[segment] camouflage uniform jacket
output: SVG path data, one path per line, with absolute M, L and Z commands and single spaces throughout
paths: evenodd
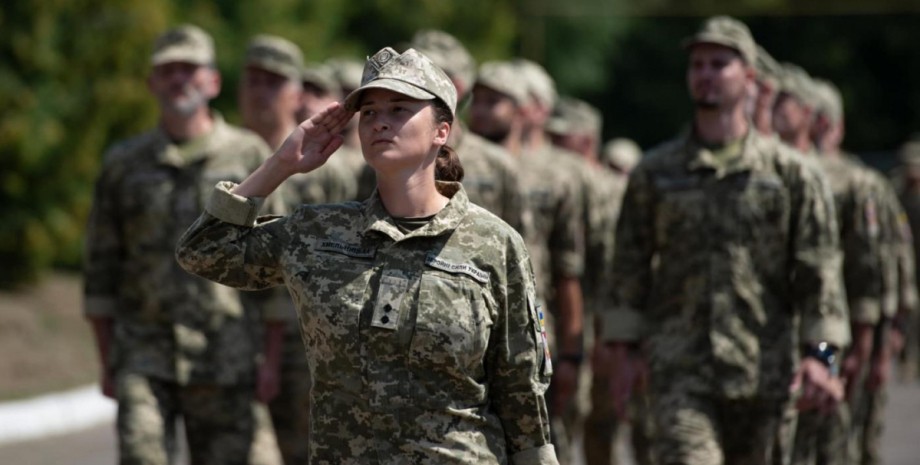
M 319 204 L 336 203 L 355 199 L 357 195 L 357 186 L 358 180 L 351 168 L 346 165 L 343 159 L 332 157 L 321 167 L 307 174 L 298 174 L 291 177 L 283 184 L 282 196 L 288 211 L 294 211 L 301 204 Z
M 244 310 L 239 291 L 188 274 L 175 263 L 173 251 L 179 237 L 200 212 L 206 195 L 219 179 L 243 179 L 265 159 L 269 150 L 257 136 L 226 124 L 218 116 L 212 131 L 206 135 L 179 145 L 172 142 L 162 130 L 156 129 L 116 145 L 107 153 L 97 185 L 87 230 L 85 261 L 85 314 L 94 317 L 112 317 L 114 330 L 109 368 L 119 373 L 136 373 L 182 383 L 231 384 L 253 382 L 255 358 L 261 346 L 259 338 L 259 311 Z M 291 309 L 282 299 L 259 304 L 266 318 L 280 318 Z
M 883 273 L 885 290 L 882 308 L 882 319 L 889 319 L 897 317 L 905 317 L 909 314 L 916 312 L 918 303 L 915 263 L 915 240 L 907 213 L 891 183 L 879 173 L 873 172 L 879 194 L 879 230 L 880 240 L 883 245 L 882 251 L 884 267 Z
M 884 289 L 882 268 L 883 264 L 879 219 L 879 197 L 876 182 L 867 168 L 846 158 L 831 156 L 823 156 L 815 154 L 820 168 L 828 181 L 834 199 L 840 234 L 840 244 L 843 254 L 843 279 L 851 321 L 873 325 L 880 321 Z
M 809 163 L 773 139 L 763 138 L 752 130 L 743 141 L 740 155 L 718 170 L 711 152 L 698 146 L 688 133 L 648 154 L 630 177 L 617 230 L 617 242 L 611 284 L 614 308 L 605 315 L 602 338 L 609 341 L 636 340 L 643 336 L 650 366 L 653 391 L 677 382 L 689 392 L 733 398 L 753 397 L 784 398 L 799 357 L 799 343 L 826 341 L 843 348 L 849 341 L 849 324 L 841 280 L 837 224 L 831 195 L 823 176 Z
M 523 196 L 518 179 L 517 170 L 513 159 L 502 147 L 462 128 L 459 140 L 455 149 L 462 163 L 465 174 L 462 183 L 471 201 L 498 216 L 523 235 L 525 210 L 522 204 Z
M 626 186 L 626 178 L 599 166 L 590 172 L 589 182 L 586 187 L 588 200 L 586 204 L 586 215 L 585 269 L 582 281 L 586 312 L 598 313 L 611 306 L 609 289 L 609 273 L 613 263 L 615 243 L 615 230 Z
M 323 206 L 303 206 L 287 218 L 256 220 L 257 201 L 229 194 L 232 183 L 220 183 L 203 216 L 184 234 L 177 251 L 178 261 L 189 271 L 239 288 L 258 289 L 286 283 L 299 310 L 309 366 L 313 378 L 311 464 L 509 463 L 556 464 L 543 395 L 551 375 L 538 319 L 528 255 L 520 236 L 495 216 L 470 203 L 458 183 L 439 183 L 440 190 L 452 200 L 428 224 L 407 234 L 400 231 L 376 194 L 366 201 Z
M 579 172 L 569 167 L 564 158 L 570 155 L 557 152 L 556 148 L 548 146 L 540 150 L 524 154 L 518 161 L 519 176 L 525 198 L 524 203 L 530 214 L 525 237 L 534 265 L 538 298 L 544 301 L 552 301 L 553 277 L 565 277 L 580 278 L 584 270 L 584 191 Z

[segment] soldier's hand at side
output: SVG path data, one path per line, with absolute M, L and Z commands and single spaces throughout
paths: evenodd
M 257 375 L 257 381 L 256 398 L 259 402 L 268 403 L 278 395 L 280 391 L 280 367 L 276 366 L 272 366 L 273 364 L 263 363 L 259 367 Z
M 597 357 L 599 362 L 603 363 L 604 359 L 609 357 L 607 364 L 610 376 L 610 393 L 615 414 L 621 420 L 627 419 L 627 409 L 632 393 L 644 370 L 642 356 L 630 354 L 628 345 L 621 343 L 607 344 L 607 353 Z
M 563 359 L 555 364 L 552 378 L 553 394 L 553 407 L 556 412 L 563 412 L 570 404 L 576 393 L 578 384 L 578 375 L 579 369 L 578 364 Z
M 343 141 L 341 133 L 353 116 L 353 112 L 346 110 L 339 102 L 331 104 L 322 111 L 301 123 L 287 138 L 275 154 L 275 158 L 283 165 L 292 172 L 305 173 L 313 170 L 324 164 L 330 155 L 342 145 Z
M 817 410 L 828 413 L 834 409 L 844 397 L 844 387 L 841 379 L 831 375 L 827 367 L 819 361 L 810 357 L 804 357 L 796 373 L 790 386 L 790 391 L 799 394 L 796 406 L 800 411 Z

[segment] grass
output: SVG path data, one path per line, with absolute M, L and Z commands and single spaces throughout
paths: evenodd
M 90 327 L 82 315 L 82 282 L 79 276 L 72 274 L 52 273 L 34 286 L 13 292 L 0 292 L 0 401 L 25 398 L 95 382 L 98 378 L 99 368 Z

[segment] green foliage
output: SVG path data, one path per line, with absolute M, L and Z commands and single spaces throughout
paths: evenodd
M 461 39 L 479 61 L 520 55 L 542 62 L 556 78 L 560 91 L 592 102 L 605 113 L 605 136 L 631 136 L 646 148 L 671 136 L 687 123 L 692 111 L 684 84 L 685 56 L 678 45 L 707 15 L 728 14 L 745 19 L 756 37 L 777 58 L 798 63 L 816 75 L 831 79 L 841 87 L 848 107 L 847 146 L 860 152 L 893 150 L 920 125 L 920 88 L 911 84 L 920 81 L 920 30 L 915 25 L 919 8 L 913 0 L 733 0 L 565 0 L 353 0 L 7 0 L 0 14 L 0 212 L 0 288 L 28 281 L 50 265 L 78 267 L 84 226 L 102 155 L 108 145 L 155 125 L 158 111 L 145 86 L 151 42 L 163 29 L 181 22 L 197 23 L 214 36 L 225 89 L 213 105 L 232 122 L 237 120 L 236 93 L 246 41 L 256 33 L 274 33 L 298 42 L 309 61 L 322 61 L 334 56 L 363 57 L 386 45 L 401 45 L 419 28 L 443 28 Z

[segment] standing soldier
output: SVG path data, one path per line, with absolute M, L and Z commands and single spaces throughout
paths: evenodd
M 621 415 L 647 359 L 657 459 L 666 464 L 767 464 L 782 456 L 785 442 L 777 435 L 792 392 L 802 407 L 831 407 L 842 398 L 842 386 L 829 375 L 829 366 L 837 351 L 850 340 L 846 308 L 842 293 L 836 219 L 828 187 L 818 171 L 773 139 L 764 138 L 753 128 L 747 113 L 748 89 L 753 83 L 756 48 L 747 26 L 729 17 L 707 19 L 700 31 L 684 43 L 689 53 L 688 86 L 695 108 L 691 129 L 647 154 L 630 176 L 619 221 L 612 279 L 613 310 L 606 315 L 601 335 L 611 343 L 612 396 Z
M 361 148 L 357 130 L 357 116 L 349 122 L 343 132 L 344 142 L 337 153 L 335 158 L 341 159 L 351 170 L 357 185 L 357 192 L 354 199 L 360 201 L 367 200 L 376 188 L 376 174 L 365 161 L 361 152 Z M 335 58 L 327 61 L 321 68 L 329 71 L 337 84 L 340 95 L 345 96 L 359 87 L 362 79 L 363 62 L 345 58 Z M 305 86 L 305 92 L 309 92 L 309 86 Z M 317 109 L 323 108 L 316 105 Z
M 325 102 L 304 90 L 304 65 L 300 48 L 290 41 L 277 36 L 259 35 L 251 40 L 246 52 L 245 65 L 239 91 L 239 104 L 244 126 L 260 135 L 275 151 L 298 124 L 297 115 L 316 111 L 318 99 L 323 108 L 334 100 Z M 308 442 L 310 419 L 309 389 L 312 385 L 295 312 L 292 304 L 284 324 L 269 326 L 263 366 L 272 373 L 280 373 L 280 377 L 264 376 L 274 381 L 271 391 L 279 393 L 269 404 L 272 420 L 284 462 L 288 465 L 306 464 L 309 460 Z M 285 184 L 281 193 L 288 210 L 293 211 L 302 203 L 316 204 L 331 203 L 353 199 L 356 191 L 355 178 L 337 158 L 307 175 L 292 176 Z M 288 298 L 286 291 L 280 288 L 281 298 Z
M 159 103 L 160 119 L 157 129 L 117 144 L 106 154 L 87 230 L 85 312 L 92 323 L 101 357 L 103 392 L 118 402 L 117 428 L 120 464 L 170 464 L 176 445 L 175 420 L 183 419 L 192 462 L 218 464 L 280 464 L 280 456 L 265 405 L 257 401 L 257 357 L 261 350 L 259 319 L 279 320 L 290 311 L 290 304 L 261 295 L 257 306 L 244 305 L 238 291 L 189 275 L 176 264 L 173 248 L 184 230 L 204 206 L 204 195 L 220 178 L 242 179 L 268 156 L 268 148 L 257 136 L 229 125 L 207 105 L 219 93 L 220 84 L 211 37 L 196 26 L 184 25 L 166 32 L 155 41 L 148 87 Z
M 604 344 L 595 345 L 594 329 L 600 325 L 593 321 L 611 304 L 605 291 L 609 278 L 608 273 L 612 263 L 615 235 L 609 233 L 615 229 L 627 178 L 603 166 L 599 159 L 602 123 L 600 111 L 583 101 L 563 96 L 557 103 L 546 129 L 554 144 L 582 157 L 590 169 L 587 173 L 585 212 L 586 238 L 585 270 L 582 281 L 585 313 L 585 345 L 592 348 L 592 365 L 605 357 L 601 354 Z M 604 375 L 608 371 L 592 372 L 590 364 L 583 364 L 578 389 L 578 408 L 584 407 L 586 416 L 578 416 L 575 431 L 566 430 L 571 435 L 582 434 L 587 465 L 610 465 L 614 459 L 613 449 L 617 432 L 621 432 L 609 397 L 609 380 Z M 642 428 L 634 428 L 636 455 L 641 464 L 648 463 L 648 450 Z M 626 171 L 632 169 L 632 155 L 638 161 L 638 149 L 628 152 L 633 147 L 625 146 L 626 153 L 617 153 L 614 159 L 620 169 Z M 584 425 L 580 424 L 583 417 Z
M 912 241 L 915 263 L 920 262 L 920 232 L 920 140 L 913 140 L 904 144 L 899 152 L 900 168 L 893 174 L 898 197 L 905 210 L 906 216 L 912 234 Z M 900 336 L 903 336 L 902 372 L 903 378 L 913 380 L 920 371 L 920 320 L 915 312 L 900 320 Z
M 783 69 L 767 51 L 758 45 L 755 66 L 756 74 L 755 78 L 756 86 L 756 94 L 752 110 L 752 120 L 756 129 L 764 136 L 772 136 L 774 132 L 772 123 L 774 107 L 779 90 L 780 78 Z
M 453 146 L 461 158 L 465 172 L 463 184 L 472 202 L 485 208 L 501 218 L 522 234 L 525 214 L 521 189 L 517 177 L 515 164 L 510 154 L 501 147 L 470 131 L 461 121 L 454 125 L 449 144 Z M 476 64 L 474 59 L 462 44 L 454 37 L 442 31 L 430 30 L 422 30 L 414 35 L 411 46 L 428 57 L 437 65 L 443 69 L 456 87 L 459 102 L 467 102 L 476 76 Z

